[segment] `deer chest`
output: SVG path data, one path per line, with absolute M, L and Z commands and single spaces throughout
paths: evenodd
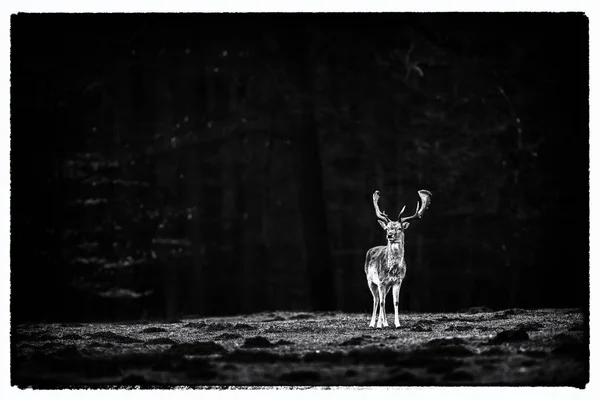
M 390 261 L 387 265 L 387 270 L 385 275 L 392 279 L 396 278 L 403 279 L 406 273 L 406 266 L 404 262 L 398 261 Z

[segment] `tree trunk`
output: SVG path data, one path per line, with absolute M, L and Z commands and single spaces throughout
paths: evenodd
M 305 248 L 311 305 L 313 309 L 324 310 L 331 310 L 336 307 L 332 260 L 327 225 L 326 206 L 324 200 L 322 177 L 322 169 L 317 125 L 313 101 L 315 96 L 313 71 L 314 63 L 310 54 L 310 41 L 308 35 L 300 33 L 296 43 L 292 47 L 295 51 L 294 55 L 296 59 L 297 82 L 300 89 L 304 89 L 307 94 L 301 102 L 300 118 L 294 137 L 294 145 L 296 164 L 296 171 L 299 188 L 298 192 L 304 243 Z M 298 49 L 298 43 L 305 44 Z

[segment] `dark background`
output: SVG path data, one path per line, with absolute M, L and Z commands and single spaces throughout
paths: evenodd
M 221 315 L 270 310 L 338 310 L 370 313 L 371 299 L 362 267 L 367 249 L 386 242 L 375 216 L 370 195 L 380 189 L 382 208 L 395 217 L 404 204 L 413 213 L 419 188 L 433 191 L 433 202 L 423 218 L 411 224 L 406 241 L 408 272 L 401 293 L 401 311 L 453 311 L 482 304 L 492 308 L 587 307 L 589 295 L 588 19 L 582 14 L 264 14 L 16 15 L 11 18 L 11 307 L 12 320 L 100 320 L 162 318 L 173 320 L 185 315 Z

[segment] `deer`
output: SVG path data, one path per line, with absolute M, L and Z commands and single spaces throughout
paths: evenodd
M 400 326 L 398 309 L 399 305 L 399 295 L 402 282 L 406 274 L 405 247 L 405 231 L 410 225 L 409 221 L 417 218 L 421 218 L 425 211 L 431 203 L 432 192 L 425 190 L 419 190 L 418 194 L 421 200 L 417 202 L 415 213 L 411 216 L 401 217 L 407 206 L 402 208 L 397 221 L 392 221 L 385 212 L 380 210 L 378 203 L 381 194 L 376 190 L 373 194 L 373 203 L 378 222 L 386 233 L 387 245 L 373 247 L 367 251 L 364 268 L 369 288 L 373 297 L 373 311 L 369 327 L 375 327 L 378 306 L 379 308 L 379 316 L 377 320 L 377 328 L 388 327 L 385 309 L 385 300 L 390 288 L 392 288 L 395 317 L 394 323 L 396 328 Z

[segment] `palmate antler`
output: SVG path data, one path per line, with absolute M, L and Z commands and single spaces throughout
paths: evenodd
M 400 219 L 400 215 L 401 215 L 405 208 L 403 208 L 399 216 L 399 222 L 403 222 L 417 218 L 421 218 L 425 211 L 431 203 L 432 192 L 426 190 L 419 190 L 418 193 L 422 202 L 417 201 L 416 209 L 415 213 L 411 216 L 404 217 Z
M 387 215 L 386 214 L 386 213 L 381 211 L 378 205 L 378 201 L 380 197 L 379 191 L 377 189 L 373 194 L 373 202 L 377 218 L 382 220 L 387 223 L 391 221 Z
M 418 192 L 421 202 L 417 201 L 416 210 L 414 215 L 401 218 L 402 213 L 406 210 L 406 206 L 404 206 L 398 216 L 398 221 L 403 222 L 411 220 L 417 218 L 421 218 L 425 211 L 431 203 L 432 192 L 426 190 L 419 190 Z M 381 211 L 378 205 L 378 201 L 380 197 L 380 193 L 377 189 L 373 194 L 373 203 L 375 211 L 377 218 L 387 223 L 391 221 L 390 219 L 384 211 Z

